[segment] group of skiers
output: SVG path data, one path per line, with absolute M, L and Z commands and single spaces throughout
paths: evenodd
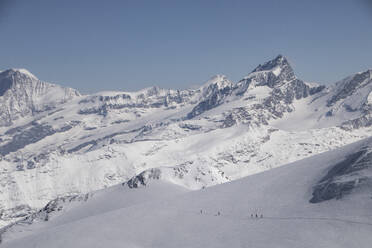
M 215 213 L 215 216 L 220 216 L 221 214 L 221 212 L 219 210 L 216 215 Z M 200 210 L 200 214 L 203 214 L 203 210 Z
M 251 214 L 251 218 L 263 218 L 263 214 L 260 214 L 260 217 L 256 212 L 255 216 L 254 214 Z
M 252 213 L 251 216 L 251 218 L 263 218 L 263 214 L 258 215 L 257 213 L 255 214 Z M 221 214 L 221 212 L 220 211 L 216 211 L 218 212 L 214 215 L 216 216 L 220 216 Z M 200 214 L 203 214 L 203 210 L 200 210 Z

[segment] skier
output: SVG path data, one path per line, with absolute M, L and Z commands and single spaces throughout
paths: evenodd
M 219 210 L 217 215 L 220 216 L 220 212 Z
M 200 214 L 202 214 L 202 210 L 200 210 Z
M 258 214 L 256 212 L 255 217 L 258 218 Z

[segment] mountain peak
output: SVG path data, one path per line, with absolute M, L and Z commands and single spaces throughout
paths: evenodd
M 0 72 L 0 96 L 4 95 L 5 92 L 10 88 L 11 88 L 15 81 L 22 81 L 27 80 L 25 81 L 34 80 L 39 80 L 34 75 L 27 70 L 25 69 L 17 69 L 11 68 L 13 69 L 9 69 Z
M 247 82 L 251 84 L 253 80 L 255 85 L 266 85 L 272 88 L 278 86 L 280 86 L 288 82 L 292 81 L 296 79 L 296 77 L 292 68 L 289 63 L 287 58 L 282 55 L 278 55 L 278 56 L 271 60 L 263 64 L 259 64 L 248 76 L 244 77 L 241 81 Z
M 205 90 L 206 90 L 212 87 L 223 88 L 227 86 L 227 85 L 231 85 L 232 83 L 226 76 L 221 74 L 218 74 L 214 76 L 210 78 L 210 79 L 200 86 L 200 89 Z
M 275 58 L 267 62 L 262 65 L 261 64 L 255 68 L 252 72 L 267 71 L 273 70 L 277 68 L 287 69 L 293 71 L 287 59 L 287 58 L 280 54 Z
M 1 74 L 6 75 L 12 75 L 18 73 L 20 74 L 28 77 L 35 80 L 38 80 L 38 78 L 29 71 L 27 69 L 21 68 L 11 68 L 9 69 L 8 69 L 4 71 L 0 72 L 0 76 Z

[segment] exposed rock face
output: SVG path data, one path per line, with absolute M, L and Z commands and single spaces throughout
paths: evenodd
M 250 80 L 254 80 L 260 83 L 257 85 L 266 85 L 272 88 L 283 85 L 285 83 L 296 79 L 294 72 L 287 59 L 281 55 L 279 55 L 273 60 L 269 61 L 262 65 L 260 65 L 252 71 L 253 77 L 249 77 Z
M 25 204 L 21 205 L 19 205 L 13 208 L 8 209 L 4 210 L 1 211 L 1 219 L 5 219 L 9 220 L 21 218 L 28 216 L 34 212 L 35 210 L 33 209 L 29 206 Z
M 209 85 L 204 89 L 203 96 L 202 100 L 195 106 L 191 112 L 187 114 L 187 118 L 190 119 L 203 113 L 213 108 L 214 108 L 223 103 L 224 99 L 232 93 L 233 87 L 233 83 L 230 81 L 224 76 L 216 76 L 216 78 L 212 79 L 214 82 Z
M 7 90 L 8 91 L 10 89 L 13 83 L 14 82 L 10 79 L 12 78 L 8 76 L 3 78 L 0 84 L 0 96 L 3 96 Z
M 275 95 L 280 95 L 285 98 L 285 103 L 291 103 L 295 99 L 300 99 L 319 92 L 325 87 L 323 86 L 319 86 L 311 87 L 307 84 L 300 80 L 296 77 L 294 72 L 287 59 L 281 55 L 279 55 L 273 60 L 269 61 L 262 65 L 260 65 L 255 69 L 246 77 L 240 81 L 241 84 L 245 84 L 247 89 L 250 85 L 256 86 L 267 86 L 276 90 Z
M 13 121 L 23 117 L 30 116 L 43 111 L 53 109 L 58 105 L 66 102 L 80 95 L 78 91 L 70 88 L 66 88 L 56 85 L 40 81 L 33 75 L 26 70 L 22 69 L 10 69 L 0 73 L 0 126 L 7 126 L 12 125 Z
M 47 137 L 59 132 L 65 132 L 69 130 L 78 124 L 79 124 L 79 120 L 74 122 L 70 123 L 63 126 L 61 128 L 55 129 L 52 126 L 44 124 L 40 124 L 36 122 L 33 122 L 18 129 L 12 129 L 6 134 L 12 134 L 11 140 L 7 143 L 3 145 L 0 145 L 0 155 L 4 156 L 12 152 L 15 152 L 21 149 L 30 144 L 35 143 Z
M 337 102 L 345 98 L 354 94 L 356 90 L 362 88 L 371 82 L 372 78 L 372 73 L 371 69 L 361 73 L 358 73 L 341 81 L 337 83 L 336 84 L 336 89 L 333 95 L 328 101 L 327 105 L 328 107 L 332 106 Z
M 266 113 L 260 117 L 262 124 L 266 123 L 273 118 L 281 118 L 285 113 L 294 111 L 292 104 L 294 100 L 298 100 L 321 92 L 326 87 L 322 86 L 311 86 L 299 79 L 297 79 L 292 68 L 285 57 L 279 54 L 275 59 L 260 65 L 238 83 L 238 88 L 236 91 L 236 95 L 243 95 L 248 94 L 258 88 L 269 88 L 268 93 L 261 101 L 254 105 L 255 112 Z
M 161 170 L 157 168 L 155 168 L 153 169 L 147 170 L 143 172 L 129 180 L 125 183 L 122 185 L 126 185 L 130 188 L 136 188 L 146 186 L 150 180 L 159 180 L 161 177 Z
M 327 173 L 318 183 L 314 188 L 313 192 L 313 196 L 310 200 L 311 203 L 318 203 L 329 200 L 334 199 L 339 199 L 350 193 L 354 189 L 363 187 L 364 185 L 372 183 L 371 170 L 372 172 L 372 147 L 364 147 L 364 148 L 348 156 L 342 161 L 333 166 Z
M 349 130 L 357 129 L 363 127 L 368 127 L 372 126 L 372 107 L 370 110 L 366 111 L 365 111 L 364 115 L 358 118 L 347 121 L 343 123 L 342 122 L 341 128 L 345 129 L 351 131 Z
M 81 100 L 79 114 L 86 115 L 95 114 L 105 116 L 112 110 L 133 109 L 148 109 L 171 108 L 176 108 L 188 103 L 197 101 L 195 98 L 201 91 L 189 90 L 168 90 L 157 87 L 151 87 L 138 92 L 114 93 L 107 95 L 97 95 L 89 96 Z
M 90 194 L 84 194 L 82 195 L 75 195 L 69 196 L 59 197 L 49 202 L 41 209 L 36 211 L 28 206 L 23 206 L 22 211 L 13 210 L 15 211 L 13 212 L 18 214 L 18 216 L 11 216 L 8 212 L 6 217 L 10 219 L 21 218 L 15 222 L 0 229 L 0 244 L 2 240 L 2 234 L 8 230 L 12 228 L 22 228 L 22 226 L 29 225 L 33 224 L 34 222 L 43 221 L 48 221 L 52 216 L 57 214 L 66 208 L 71 207 L 72 203 L 84 202 L 88 200 Z M 5 219 L 5 216 L 1 217 Z M 2 213 L 4 215 L 7 213 Z
M 357 129 L 363 127 L 368 127 L 372 125 L 372 87 L 372 70 L 368 70 L 364 72 L 357 73 L 338 82 L 328 88 L 329 99 L 327 101 L 327 107 L 329 107 L 328 116 L 348 115 L 353 116 L 339 125 L 346 130 Z

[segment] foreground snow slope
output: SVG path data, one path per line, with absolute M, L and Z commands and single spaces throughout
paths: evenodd
M 1 229 L 1 241 L 7 241 L 29 235 L 36 231 L 46 230 L 52 226 L 62 225 L 68 223 L 78 221 L 78 220 L 112 211 L 123 208 L 127 208 L 150 201 L 154 201 L 169 198 L 182 193 L 188 192 L 188 190 L 179 186 L 160 181 L 152 182 L 151 187 L 144 187 L 137 190 L 133 190 L 123 185 L 118 185 L 105 189 L 78 196 L 69 196 L 56 199 L 50 202 L 41 210 L 37 213 L 13 224 Z
M 88 206 L 88 210 L 93 207 L 105 205 L 102 211 L 83 218 L 71 217 L 68 212 L 45 224 L 45 228 L 33 230 L 31 234 L 5 242 L 2 247 L 90 247 L 260 247 L 356 247 L 360 248 L 369 247 L 372 241 L 372 218 L 370 210 L 372 205 L 371 191 L 372 149 L 372 139 L 370 138 L 345 147 L 308 158 L 288 165 L 224 184 L 167 198 L 132 204 L 117 209 L 115 200 L 108 201 L 105 197 Z M 332 172 L 338 168 L 338 172 L 334 174 L 333 183 L 354 180 L 353 188 L 336 197 L 316 203 L 310 203 L 316 185 Z M 134 189 L 139 192 L 158 186 L 160 182 L 156 180 L 149 182 L 148 187 Z M 83 214 L 84 205 L 79 205 L 72 213 Z M 263 218 L 251 218 L 251 214 L 263 214 Z M 343 170 L 339 170 L 344 161 L 348 161 L 347 166 L 343 165 Z

